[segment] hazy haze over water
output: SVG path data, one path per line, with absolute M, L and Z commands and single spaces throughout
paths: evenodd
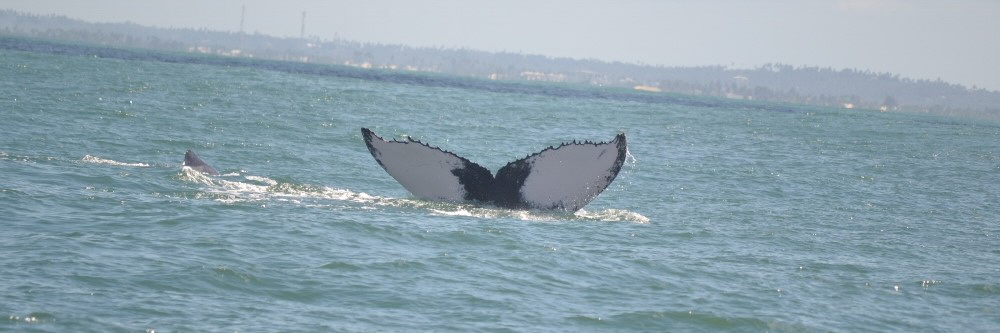
M 397 1 L 210 1 L 144 1 L 104 0 L 81 2 L 42 0 L 6 0 L 0 7 L 41 14 L 57 14 L 95 22 L 132 22 L 153 26 L 239 31 L 242 5 L 246 6 L 244 32 L 296 37 L 301 34 L 302 12 L 306 11 L 306 36 L 421 46 L 465 47 L 477 49 L 674 66 L 722 65 L 748 68 L 774 62 L 802 65 L 889 72 L 916 79 L 936 79 L 1000 91 L 1000 46 L 994 32 L 1000 31 L 1000 2 L 975 0 L 941 1 L 869 0 L 773 1 L 587 1 L 462 1 L 452 0 L 425 2 Z

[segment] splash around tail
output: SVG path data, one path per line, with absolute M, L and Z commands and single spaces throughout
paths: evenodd
M 407 198 L 395 198 L 375 196 L 362 192 L 356 192 L 346 189 L 282 182 L 266 177 L 233 173 L 220 176 L 218 172 L 202 160 L 192 151 L 188 149 L 180 176 L 182 180 L 202 185 L 206 187 L 194 197 L 207 198 L 228 204 L 253 203 L 269 206 L 273 203 L 288 203 L 313 207 L 332 207 L 369 210 L 400 209 L 415 209 L 429 212 L 434 215 L 481 218 L 510 218 L 526 221 L 551 221 L 576 220 L 614 222 L 629 222 L 641 224 L 649 223 L 649 219 L 637 213 L 613 209 L 591 212 L 580 210 L 570 212 L 558 210 L 517 209 L 492 205 L 479 205 L 467 202 L 448 202 Z

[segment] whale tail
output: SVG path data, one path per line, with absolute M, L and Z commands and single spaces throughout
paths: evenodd
M 219 175 L 218 171 L 206 163 L 202 160 L 191 150 L 187 150 L 185 154 L 183 165 L 191 168 L 197 171 L 210 175 Z
M 368 150 L 382 168 L 415 196 L 430 200 L 458 201 L 467 200 L 483 202 L 506 208 L 575 211 L 587 205 L 610 185 L 620 171 L 627 154 L 627 144 L 625 134 L 619 134 L 610 142 L 594 143 L 590 141 L 565 143 L 557 147 L 550 147 L 510 163 L 499 169 L 495 177 L 489 170 L 467 159 L 413 139 L 386 141 L 367 128 L 362 128 L 362 135 Z

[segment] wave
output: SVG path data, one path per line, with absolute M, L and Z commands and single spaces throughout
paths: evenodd
M 236 203 L 272 200 L 281 201 L 300 201 L 300 199 L 328 199 L 366 204 L 387 205 L 386 201 L 391 199 L 374 196 L 365 193 L 329 187 L 321 187 L 278 182 L 268 177 L 230 173 L 217 177 L 208 176 L 187 166 L 182 166 L 180 177 L 183 180 L 208 186 L 205 191 L 218 201 L 225 203 Z M 237 180 L 230 180 L 225 178 L 234 178 Z
M 478 206 L 473 204 L 439 203 L 425 202 L 429 211 L 434 215 L 449 216 L 459 216 L 483 218 L 513 218 L 528 221 L 545 221 L 578 220 L 609 222 L 630 222 L 640 224 L 648 224 L 651 220 L 641 214 L 625 210 L 615 209 L 608 209 L 592 212 L 582 210 L 572 213 L 525 210 L 516 210 L 497 208 L 485 206 Z
M 576 212 L 576 216 L 584 219 L 611 222 L 632 222 L 642 224 L 650 224 L 650 219 L 642 214 L 626 210 L 614 209 L 606 209 L 601 211 L 589 212 L 582 210 Z
M 606 318 L 583 315 L 572 316 L 567 319 L 586 325 L 597 325 L 594 327 L 605 327 L 610 324 L 614 327 L 640 327 L 652 331 L 671 331 L 679 328 L 683 331 L 725 331 L 736 330 L 740 331 L 750 328 L 755 331 L 810 332 L 819 329 L 798 323 L 788 322 L 776 319 L 753 317 L 716 314 L 711 312 L 687 311 L 631 311 L 612 315 Z
M 58 160 L 58 158 L 54 157 L 37 156 L 19 155 L 13 155 L 6 152 L 0 151 L 0 160 L 12 161 L 19 162 L 36 163 L 45 161 L 49 161 Z
M 365 209 L 375 209 L 381 207 L 406 208 L 424 210 L 433 215 L 484 218 L 512 218 L 527 221 L 545 221 L 578 220 L 613 222 L 628 222 L 647 224 L 651 221 L 641 214 L 625 210 L 609 209 L 592 212 L 581 210 L 574 213 L 569 213 L 506 209 L 466 203 L 439 202 L 405 198 L 394 198 L 371 195 L 366 193 L 331 187 L 295 184 L 280 182 L 267 177 L 234 173 L 216 177 L 209 176 L 185 166 L 180 175 L 181 180 L 205 185 L 205 195 L 217 201 L 229 204 L 264 201 L 285 202 L 314 206 L 325 206 L 311 201 L 318 200 L 332 200 L 360 204 Z
M 66 159 L 55 157 L 31 156 L 17 155 L 13 155 L 6 152 L 0 151 L 0 160 L 5 160 L 35 163 L 45 161 L 65 161 Z M 98 157 L 90 155 L 86 155 L 78 161 L 87 163 L 113 165 L 116 166 L 143 167 L 150 167 L 150 164 L 142 163 L 136 163 L 122 162 Z
M 105 164 L 119 166 L 142 167 L 150 167 L 150 165 L 145 163 L 132 163 L 115 161 L 115 160 L 106 159 L 90 155 L 86 155 L 80 160 L 83 162 L 99 164 Z

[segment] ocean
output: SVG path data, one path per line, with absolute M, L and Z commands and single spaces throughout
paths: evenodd
M 740 101 L 571 85 L 514 83 L 440 75 L 108 48 L 0 37 L 0 316 L 0 331 L 23 332 L 447 332 L 860 332 L 1000 332 L 1000 124 L 976 119 Z M 377 165 L 360 138 L 362 126 L 390 139 L 414 138 L 473 160 L 494 172 L 508 162 L 566 141 L 610 141 L 618 132 L 628 135 L 629 156 L 616 181 L 590 204 L 576 213 L 508 210 L 469 203 L 443 203 L 416 199 Z M 212 178 L 180 166 L 188 148 L 223 174 Z

